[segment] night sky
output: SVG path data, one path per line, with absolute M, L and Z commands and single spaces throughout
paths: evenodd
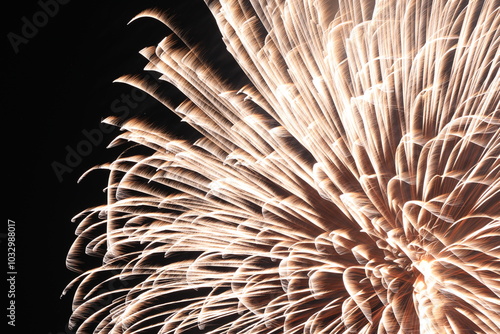
M 168 29 L 158 22 L 142 19 L 127 26 L 128 21 L 141 11 L 153 7 L 171 9 L 179 15 L 179 24 L 190 28 L 194 38 L 200 38 L 199 32 L 214 33 L 208 28 L 214 22 L 202 19 L 209 13 L 202 1 L 84 1 L 42 0 L 10 2 L 11 9 L 2 11 L 4 25 L 2 57 L 5 71 L 2 76 L 2 110 L 7 119 L 3 124 L 8 133 L 4 137 L 8 153 L 2 161 L 7 165 L 6 217 L 15 222 L 16 278 L 15 283 L 16 327 L 8 326 L 8 333 L 24 333 L 53 334 L 72 333 L 66 327 L 71 311 L 71 302 L 74 290 L 64 297 L 60 296 L 65 287 L 76 274 L 65 268 L 65 257 L 75 237 L 76 223 L 71 222 L 72 217 L 89 207 L 105 203 L 106 172 L 94 172 L 78 184 L 77 181 L 83 173 L 96 164 L 112 161 L 122 149 L 106 149 L 107 144 L 120 132 L 115 129 L 103 128 L 100 122 L 104 118 L 121 110 L 129 115 L 148 115 L 181 133 L 185 128 L 177 124 L 178 120 L 156 101 L 125 85 L 111 82 L 123 74 L 141 73 L 146 61 L 138 53 L 143 47 L 154 45 L 169 33 Z M 7 251 L 6 222 L 0 238 L 5 255 Z M 3 307 L 5 314 L 10 301 L 5 290 Z M 182 3 L 183 8 L 173 8 L 174 3 Z M 9 262 L 4 255 L 4 269 Z M 210 47 L 210 39 L 202 38 Z M 4 322 L 10 321 L 4 314 Z

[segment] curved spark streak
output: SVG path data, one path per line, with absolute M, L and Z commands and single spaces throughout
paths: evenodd
M 113 145 L 129 141 L 150 149 L 152 154 L 125 153 L 111 163 L 97 167 L 110 170 L 107 204 L 82 213 L 76 239 L 68 257 L 68 267 L 79 271 L 82 252 L 103 258 L 102 265 L 82 273 L 69 287 L 77 286 L 71 323 L 82 333 L 178 333 L 197 330 L 212 333 L 500 333 L 500 93 L 499 54 L 500 8 L 498 1 L 422 1 L 230 0 L 207 0 L 227 47 L 248 80 L 242 87 L 230 82 L 205 61 L 201 51 L 174 34 L 140 52 L 150 61 L 145 70 L 160 72 L 162 79 L 175 85 L 188 98 L 178 106 L 163 96 L 160 86 L 130 75 L 118 79 L 152 94 L 203 136 L 196 142 L 174 138 L 154 125 L 134 119 L 123 122 L 111 117 L 106 121 L 124 129 Z M 147 10 L 136 18 L 149 17 L 170 25 L 170 19 L 159 10 Z

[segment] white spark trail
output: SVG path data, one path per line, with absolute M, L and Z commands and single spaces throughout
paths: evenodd
M 103 259 L 96 268 L 82 272 L 67 288 L 76 290 L 71 324 L 81 333 L 180 333 L 184 332 L 237 333 L 500 333 L 500 165 L 500 5 L 499 1 L 389 0 L 205 0 L 228 48 L 247 82 L 240 85 L 225 79 L 224 72 L 210 64 L 201 50 L 172 25 L 172 18 L 157 9 L 141 12 L 134 20 L 153 18 L 170 27 L 175 33 L 140 52 L 149 62 L 145 69 L 157 72 L 187 97 L 178 105 L 163 95 L 161 86 L 133 75 L 117 79 L 148 92 L 202 135 L 197 141 L 176 138 L 157 126 L 137 119 L 124 121 L 111 117 L 106 121 L 124 130 L 111 146 L 129 142 L 148 148 L 151 155 L 127 150 L 113 162 L 95 167 L 109 170 L 108 203 L 79 214 L 78 236 L 68 256 L 68 267 L 81 272 L 83 266 L 82 252 Z

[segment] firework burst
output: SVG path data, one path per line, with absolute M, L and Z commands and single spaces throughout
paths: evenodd
M 97 168 L 110 169 L 107 204 L 82 213 L 76 239 L 68 257 L 69 268 L 82 269 L 82 252 L 102 258 L 102 264 L 84 272 L 69 287 L 76 286 L 72 324 L 82 333 L 178 333 L 189 332 L 230 333 L 500 333 L 500 71 L 500 13 L 498 1 L 418 1 L 236 0 L 206 1 L 228 48 L 248 82 L 238 87 L 205 61 L 203 53 L 175 33 L 141 52 L 149 61 L 146 69 L 161 73 L 161 79 L 174 84 L 188 99 L 176 106 L 156 84 L 130 75 L 119 79 L 150 93 L 202 135 L 196 142 L 172 137 L 156 124 L 132 120 L 107 119 L 124 130 L 114 143 L 132 142 L 149 150 L 147 154 L 126 150 L 117 160 Z M 154 18 L 170 26 L 171 19 L 159 10 L 148 10 L 137 16 Z

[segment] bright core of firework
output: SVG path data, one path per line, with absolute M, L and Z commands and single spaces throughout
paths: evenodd
M 197 47 L 184 40 L 167 15 L 158 10 L 149 10 L 137 16 L 155 18 L 177 32 L 140 52 L 150 61 L 145 70 L 155 71 L 183 92 L 187 100 L 177 105 L 164 95 L 161 86 L 133 75 L 118 79 L 150 93 L 200 133 L 201 138 L 195 141 L 174 138 L 158 125 L 135 119 L 124 121 L 114 118 L 106 120 L 124 129 L 113 145 L 130 142 L 149 149 L 148 153 L 128 148 L 118 159 L 97 168 L 109 169 L 108 203 L 80 214 L 77 238 L 68 257 L 68 267 L 83 272 L 68 288 L 75 287 L 74 312 L 70 323 L 82 333 L 180 333 L 184 332 L 237 333 L 500 333 L 500 52 L 500 11 L 498 1 L 390 0 L 371 1 L 285 0 L 207 0 L 230 54 L 234 57 L 246 84 L 240 85 L 224 78 Z M 85 270 L 83 252 L 103 259 L 99 266 Z

